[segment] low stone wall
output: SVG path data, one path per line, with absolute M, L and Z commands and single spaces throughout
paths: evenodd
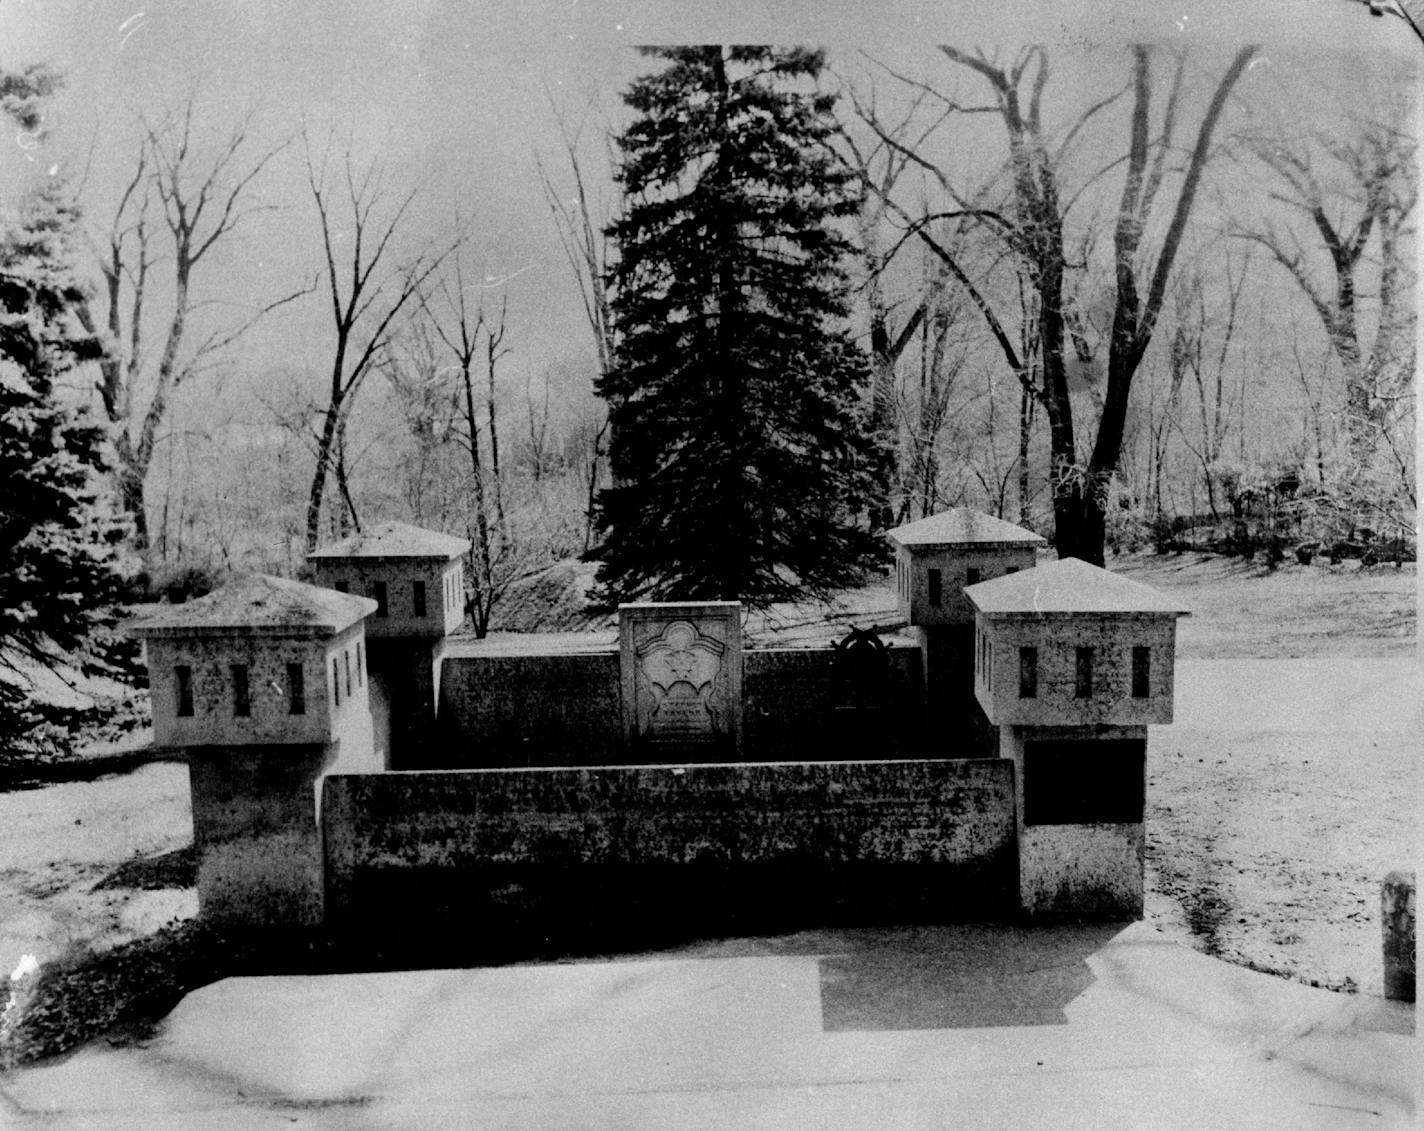
M 618 654 L 614 652 L 533 654 L 489 648 L 463 650 L 457 644 L 445 655 L 440 689 L 438 743 L 427 748 L 420 767 L 442 769 L 621 764 L 639 760 L 623 748 Z M 834 652 L 829 649 L 771 649 L 743 653 L 743 754 L 746 761 L 900 758 L 923 756 L 920 650 L 912 645 L 891 645 L 887 650 L 887 671 L 876 710 L 849 712 L 850 690 L 837 677 Z
M 439 699 L 437 741 L 427 750 L 422 764 L 429 768 L 464 768 L 601 765 L 621 761 L 622 733 L 619 682 L 619 659 L 616 652 L 548 654 L 490 651 L 469 654 L 452 647 L 444 659 Z
M 462 929 L 470 938 L 570 933 L 579 938 L 625 928 L 649 945 L 666 929 L 720 930 L 756 923 L 812 922 L 888 915 L 934 921 L 989 919 L 1011 915 L 1016 905 L 1013 766 L 1005 760 L 739 764 L 331 775 L 322 790 L 328 926 L 344 938 L 428 939 Z
M 883 684 L 877 688 L 851 688 L 837 675 L 835 651 L 827 649 L 767 649 L 744 652 L 744 703 L 743 730 L 746 758 L 758 760 L 858 760 L 926 757 L 922 744 L 923 699 L 919 649 L 912 645 L 890 645 L 885 654 L 887 664 Z M 856 694 L 876 702 L 871 710 L 850 706 Z M 934 756 L 945 757 L 947 752 L 936 751 Z

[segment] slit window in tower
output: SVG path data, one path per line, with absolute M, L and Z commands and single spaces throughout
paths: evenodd
M 301 663 L 288 663 L 286 667 L 287 679 L 287 693 L 290 715 L 305 715 L 305 691 L 304 670 Z
M 235 717 L 248 717 L 250 713 L 249 674 L 248 664 L 232 664 L 231 671 L 233 702 L 233 713 Z
M 1131 692 L 1133 698 L 1148 698 L 1150 694 L 1151 659 L 1149 646 L 1133 646 L 1132 651 L 1132 685 Z
M 1037 690 L 1038 660 L 1038 651 L 1036 647 L 1030 646 L 1021 646 L 1019 650 L 1020 672 L 1019 698 L 1036 698 Z
M 192 682 L 192 668 L 188 665 L 177 665 L 174 669 L 177 693 L 177 715 L 181 717 L 191 717 L 194 713 L 194 708 Z
M 1093 682 L 1094 648 L 1086 646 L 1078 646 L 1076 650 L 1075 677 L 1075 698 L 1090 698 L 1093 694 Z

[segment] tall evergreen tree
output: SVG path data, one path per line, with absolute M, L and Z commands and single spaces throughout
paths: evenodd
M 108 615 L 121 580 L 122 544 L 127 533 L 107 491 L 107 442 L 104 430 L 62 399 L 59 381 L 79 364 L 101 357 L 101 342 L 83 331 L 74 312 L 84 293 L 72 269 L 71 246 L 78 218 L 59 184 L 52 181 L 26 200 L 15 216 L 0 213 L 0 744 L 25 727 L 30 666 L 54 662 L 57 650 L 79 648 L 90 628 Z
M 809 50 L 714 46 L 643 50 L 668 62 L 664 70 L 634 82 L 624 99 L 640 116 L 618 139 L 625 214 L 611 228 L 617 249 L 612 304 L 617 334 L 614 362 L 597 386 L 610 405 L 614 485 L 598 495 L 600 579 L 605 598 L 741 599 L 753 604 L 824 593 L 859 580 L 876 547 L 860 516 L 872 497 L 876 452 L 858 404 L 868 365 L 847 332 L 848 284 L 841 265 L 850 245 L 836 223 L 858 207 L 853 177 L 828 147 L 834 98 L 815 89 L 823 55 Z

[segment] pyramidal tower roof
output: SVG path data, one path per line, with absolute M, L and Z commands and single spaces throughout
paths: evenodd
M 990 616 L 1033 616 L 1084 613 L 1190 615 L 1187 608 L 1150 587 L 1078 559 L 1067 558 L 966 587 L 963 592 L 978 611 Z
M 376 610 L 378 604 L 370 598 L 350 595 L 287 579 L 253 573 L 199 599 L 179 605 L 164 607 L 126 623 L 125 632 L 137 637 L 264 636 L 326 637 L 336 635 Z
M 471 543 L 465 539 L 398 522 L 386 522 L 333 544 L 319 548 L 308 555 L 308 559 L 364 558 L 369 559 L 407 559 L 414 558 L 452 560 L 469 551 Z
M 969 508 L 953 508 L 888 531 L 886 536 L 899 545 L 908 546 L 938 545 L 995 546 L 1000 545 L 1045 544 L 1045 539 L 1029 530 Z

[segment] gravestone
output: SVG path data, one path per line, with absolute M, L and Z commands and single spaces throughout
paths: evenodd
M 741 746 L 742 694 L 741 609 L 738 602 L 708 602 L 700 603 L 634 603 L 619 606 L 621 692 L 624 736 L 627 749 L 655 761 L 735 758 Z

